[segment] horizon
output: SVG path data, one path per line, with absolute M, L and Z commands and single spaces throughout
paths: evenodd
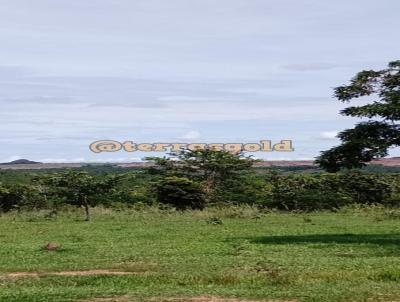
M 11 165 L 18 164 L 24 165 L 25 164 L 101 164 L 127 164 L 146 163 L 151 161 L 143 158 L 139 161 L 98 161 L 94 160 L 83 162 L 39 162 L 33 161 L 29 159 L 24 158 L 20 158 L 9 162 L 0 162 L 0 165 L 4 165 L 11 164 Z M 314 162 L 314 159 L 296 159 L 292 160 L 288 159 L 258 159 L 262 162 Z M 383 158 L 373 159 L 370 163 L 380 162 L 384 162 L 388 160 L 400 160 L 400 156 L 391 156 L 393 157 L 388 156 Z M 21 161 L 26 161 L 30 163 L 15 163 Z M 400 167 L 400 162 L 398 164 Z

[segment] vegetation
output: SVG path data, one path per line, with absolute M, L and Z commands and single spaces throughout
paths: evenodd
M 160 203 L 173 205 L 176 209 L 180 210 L 193 209 L 203 209 L 205 206 L 205 200 L 203 190 L 199 184 L 187 178 L 183 177 L 170 176 L 162 179 L 157 185 L 157 199 Z
M 336 210 L 344 206 L 355 204 L 381 204 L 389 206 L 400 205 L 400 175 L 393 173 L 372 173 L 359 170 L 344 171 L 339 173 L 288 173 L 269 170 L 252 169 L 253 160 L 242 155 L 216 151 L 204 150 L 206 151 L 185 151 L 177 155 L 177 160 L 166 158 L 153 159 L 157 165 L 146 170 L 111 173 L 103 170 L 97 173 L 79 170 L 71 170 L 62 172 L 44 173 L 3 174 L 0 186 L 0 213 L 16 210 L 50 209 L 56 215 L 59 208 L 67 204 L 84 208 L 86 220 L 89 220 L 89 207 L 100 205 L 106 207 L 122 209 L 148 205 L 161 204 L 172 206 L 180 210 L 197 209 L 219 205 L 235 205 L 246 204 L 265 209 L 275 209 L 293 211 L 310 211 L 322 209 Z
M 268 169 L 252 169 L 253 160 L 242 155 L 206 150 L 179 153 L 176 159 L 153 159 L 157 166 L 142 170 L 113 170 L 109 167 L 38 172 L 0 172 L 0 301 L 82 301 L 162 301 L 166 299 L 209 295 L 223 297 L 309 301 L 393 301 L 400 298 L 398 248 L 400 244 L 399 230 L 400 174 L 348 170 L 337 173 L 279 171 Z M 86 221 L 79 219 L 80 208 L 84 209 Z
M 184 177 L 194 182 L 198 182 L 202 189 L 204 197 L 204 203 L 212 203 L 221 199 L 222 192 L 226 190 L 228 186 L 237 185 L 239 181 L 243 178 L 243 175 L 249 172 L 252 166 L 255 161 L 249 157 L 245 157 L 242 153 L 236 154 L 225 151 L 201 150 L 195 151 L 187 150 L 183 150 L 178 153 L 172 153 L 172 156 L 167 158 L 148 158 L 155 161 L 156 166 L 149 169 L 152 174 L 163 176 L 173 176 Z
M 368 121 L 359 123 L 352 129 L 348 129 L 340 133 L 338 137 L 342 140 L 342 144 L 327 151 L 322 152 L 321 156 L 317 160 L 320 166 L 330 172 L 336 172 L 343 168 L 359 168 L 363 166 L 374 158 L 384 157 L 388 155 L 388 150 L 392 147 L 400 146 L 400 61 L 393 61 L 388 64 L 388 68 L 383 70 L 377 71 L 372 70 L 359 72 L 351 81 L 349 85 L 342 86 L 335 89 L 335 95 L 341 102 L 349 102 L 353 99 L 368 96 L 375 96 L 379 97 L 373 103 L 361 106 L 351 106 L 341 111 L 341 114 L 353 117 L 368 118 Z
M 71 170 L 65 173 L 55 175 L 50 177 L 38 178 L 36 179 L 38 183 L 48 187 L 47 189 L 45 188 L 42 192 L 45 196 L 51 194 L 52 196 L 57 198 L 57 201 L 62 201 L 68 204 L 84 207 L 85 211 L 86 219 L 88 222 L 90 219 L 89 205 L 96 205 L 99 200 L 97 198 L 99 195 L 108 193 L 115 187 L 118 177 L 114 175 L 106 175 L 100 179 L 93 176 L 86 172 L 74 171 Z
M 269 180 L 272 185 L 272 207 L 280 209 L 309 211 L 323 209 L 338 209 L 344 206 L 354 204 L 374 204 L 378 203 L 392 206 L 399 205 L 400 199 L 400 175 L 396 174 L 384 174 L 366 173 L 356 170 L 333 174 L 328 173 L 310 174 L 271 174 Z
M 93 298 L 127 296 L 120 301 L 164 301 L 163 298 L 178 297 L 191 297 L 209 295 L 224 297 L 240 297 L 253 300 L 258 299 L 297 300 L 301 302 L 370 301 L 396 301 L 400 298 L 399 275 L 400 259 L 398 251 L 400 240 L 399 210 L 373 206 L 345 208 L 336 213 L 326 212 L 311 213 L 267 212 L 248 206 L 216 208 L 209 208 L 202 211 L 179 211 L 149 207 L 138 210 L 129 209 L 122 212 L 97 207 L 92 210 L 92 219 L 89 223 L 76 219 L 76 208 L 68 205 L 56 219 L 48 216 L 46 211 L 4 214 L 0 220 L 0 275 L 10 272 L 58 272 L 76 270 L 106 269 L 136 272 L 132 275 L 112 276 L 91 275 L 85 276 L 48 276 L 17 278 L 0 278 L 0 301 L 15 302 L 62 301 L 102 301 Z M 41 248 L 49 242 L 56 242 L 62 246 L 57 250 L 49 253 Z

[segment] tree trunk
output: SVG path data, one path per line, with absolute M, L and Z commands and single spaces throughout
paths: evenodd
M 85 212 L 86 216 L 85 221 L 90 221 L 90 217 L 89 206 L 87 199 L 87 198 L 85 195 L 83 198 L 83 203 L 85 210 Z
M 206 202 L 209 203 L 213 200 L 214 193 L 215 189 L 215 180 L 214 175 L 208 175 L 206 181 L 206 185 L 204 189 L 205 196 L 206 198 Z

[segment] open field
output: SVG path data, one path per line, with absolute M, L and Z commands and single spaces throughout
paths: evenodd
M 222 210 L 192 211 L 183 214 L 153 209 L 138 211 L 116 212 L 103 209 L 95 209 L 91 223 L 82 221 L 79 213 L 67 212 L 57 219 L 45 219 L 44 213 L 8 214 L 0 217 L 0 301 L 189 301 L 400 301 L 400 215 L 396 212 L 380 209 L 303 214 L 261 213 L 251 208 L 230 208 Z M 42 248 L 49 242 L 56 242 L 62 245 L 57 251 L 46 251 Z M 205 298 L 211 296 L 216 297 L 249 299 L 245 300 L 220 300 Z

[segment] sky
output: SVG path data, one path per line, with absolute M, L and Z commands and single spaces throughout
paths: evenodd
M 140 143 L 165 142 L 208 142 L 212 143 L 257 142 L 262 139 L 278 142 L 282 139 L 292 139 L 295 152 L 254 153 L 255 157 L 270 159 L 312 159 L 322 151 L 339 144 L 336 133 L 352 126 L 360 120 L 338 115 L 339 110 L 346 106 L 333 98 L 333 88 L 347 83 L 358 72 L 365 69 L 382 69 L 391 61 L 399 59 L 398 16 L 400 0 L 334 0 L 107 0 L 0 0 L 0 163 L 22 158 L 45 162 L 138 161 L 150 153 L 138 152 L 92 153 L 87 146 L 97 140 L 134 141 Z M 393 149 L 391 155 L 400 155 L 399 149 Z

